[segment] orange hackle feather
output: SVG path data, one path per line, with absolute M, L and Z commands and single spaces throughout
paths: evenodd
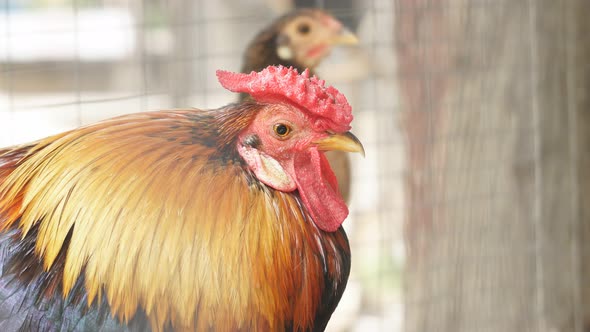
M 335 278 L 348 267 L 340 251 L 348 251 L 348 243 L 343 231 L 325 233 L 315 226 L 296 195 L 270 189 L 256 182 L 236 157 L 228 156 L 224 149 L 234 143 L 237 133 L 248 125 L 257 111 L 255 102 L 214 112 L 195 110 L 182 110 L 142 113 L 120 117 L 44 139 L 32 144 L 0 152 L 0 231 L 17 228 L 24 239 L 34 228 L 39 229 L 34 248 L 46 272 L 57 264 L 63 264 L 63 273 L 58 281 L 64 298 L 71 292 L 77 280 L 83 277 L 88 307 L 105 297 L 114 316 L 126 323 L 141 309 L 145 311 L 153 330 L 158 331 L 170 326 L 178 330 L 207 330 L 213 327 L 219 331 L 248 330 L 282 330 L 288 325 L 294 330 L 311 330 L 327 284 L 325 278 Z M 196 123 L 206 118 L 208 125 L 195 130 Z

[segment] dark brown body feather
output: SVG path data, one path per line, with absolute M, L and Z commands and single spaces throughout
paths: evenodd
M 237 133 L 249 124 L 258 107 L 255 102 L 239 106 L 231 105 L 220 111 L 179 110 L 128 115 L 45 139 L 30 145 L 0 151 L 0 214 L 2 274 L 0 281 L 0 325 L 25 329 L 30 325 L 70 330 L 127 329 L 181 330 L 214 329 L 219 331 L 252 330 L 323 330 L 343 293 L 350 269 L 350 255 L 348 241 L 342 228 L 331 234 L 317 228 L 306 211 L 297 192 L 283 193 L 270 188 L 258 181 L 246 167 L 234 147 Z

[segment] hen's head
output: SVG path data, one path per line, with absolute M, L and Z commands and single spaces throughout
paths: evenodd
M 252 123 L 240 133 L 237 142 L 237 150 L 258 180 L 279 191 L 288 192 L 298 190 L 304 204 L 319 228 L 326 231 L 336 231 L 348 214 L 348 209 L 339 192 L 337 181 L 322 151 L 335 150 L 364 153 L 362 145 L 352 133 L 348 132 L 352 119 L 351 108 L 344 96 L 333 87 L 325 87 L 324 82 L 314 77 L 309 77 L 308 70 L 300 75 L 292 68 L 270 66 L 262 71 L 245 74 L 218 71 L 217 75 L 222 85 L 230 91 L 249 93 L 261 106 Z
M 343 27 L 342 23 L 326 12 L 320 9 L 301 9 L 285 15 L 275 21 L 266 29 L 256 36 L 246 51 L 244 71 L 259 70 L 269 65 L 293 65 L 300 69 L 309 68 L 313 70 L 330 52 L 334 45 L 353 45 L 358 43 L 357 37 Z
M 283 26 L 277 38 L 277 55 L 284 60 L 291 60 L 295 63 L 299 64 L 306 68 L 312 68 L 318 65 L 320 61 L 330 53 L 333 45 L 346 44 L 357 44 L 357 39 L 353 34 L 344 29 L 341 23 L 332 16 L 320 9 L 300 11 L 300 14 L 295 16 Z

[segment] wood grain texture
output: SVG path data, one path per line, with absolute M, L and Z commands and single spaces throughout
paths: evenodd
M 582 103 L 571 97 L 571 92 L 584 90 L 582 75 L 572 74 L 587 66 L 587 57 L 572 61 L 571 48 L 586 47 L 572 36 L 572 26 L 581 27 L 587 20 L 575 16 L 588 6 L 581 1 L 508 1 L 474 2 L 460 0 L 402 1 L 398 13 L 396 31 L 400 69 L 401 93 L 408 113 L 403 125 L 409 139 L 408 216 L 406 228 L 408 239 L 408 260 L 406 280 L 406 331 L 580 331 L 582 305 L 579 292 L 588 283 L 580 279 L 578 261 L 587 254 L 581 253 L 576 233 L 581 225 L 576 201 L 583 198 L 576 189 L 586 171 L 576 166 L 580 158 L 571 146 L 586 146 L 574 134 L 573 128 L 585 126 L 572 115 L 583 111 Z M 580 78 L 571 86 L 571 74 Z M 578 135 L 587 135 L 587 130 L 578 128 Z

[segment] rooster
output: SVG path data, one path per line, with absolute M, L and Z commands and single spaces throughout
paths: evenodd
M 293 68 L 271 66 L 261 71 L 246 74 L 217 71 L 218 79 L 227 90 L 251 94 L 252 100 L 212 110 L 187 109 L 140 113 L 118 117 L 13 148 L 0 150 L 0 255 L 2 270 L 0 281 L 0 329 L 5 331 L 28 330 L 112 330 L 323 331 L 345 288 L 350 268 L 350 252 L 347 238 L 341 224 L 349 213 L 323 151 L 334 150 L 365 153 L 358 139 L 350 133 L 351 108 L 342 94 L 307 72 L 300 74 Z
M 270 65 L 292 66 L 301 72 L 307 69 L 313 74 L 315 69 L 326 56 L 330 54 L 332 48 L 336 45 L 354 45 L 358 43 L 356 36 L 343 27 L 341 23 L 322 9 L 300 9 L 291 12 L 277 19 L 255 36 L 246 49 L 243 59 L 243 64 L 241 72 L 246 73 L 253 71 L 258 71 Z M 326 154 L 330 164 L 337 177 L 341 193 L 345 201 L 349 201 L 350 193 L 351 171 L 350 162 L 346 154 L 340 151 L 331 151 Z M 247 93 L 242 93 L 239 100 L 243 100 L 249 97 Z

